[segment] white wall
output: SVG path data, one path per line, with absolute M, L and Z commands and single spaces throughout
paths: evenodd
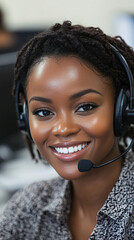
M 121 12 L 125 12 L 134 13 L 134 0 L 0 0 L 0 5 L 4 9 L 6 16 L 6 22 L 10 29 L 27 28 L 45 27 L 57 22 L 61 22 L 68 19 L 75 23 L 79 23 L 84 25 L 89 26 L 101 27 L 106 33 L 111 34 L 114 32 L 114 27 L 113 22 L 114 18 L 117 14 Z

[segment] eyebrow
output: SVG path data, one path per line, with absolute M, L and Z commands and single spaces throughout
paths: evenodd
M 73 100 L 89 93 L 95 93 L 102 96 L 103 95 L 99 92 L 93 89 L 85 89 L 87 90 L 83 90 L 79 92 L 72 95 L 72 96 L 68 99 Z M 53 101 L 51 99 L 42 97 L 35 96 L 33 97 L 29 100 L 29 104 L 31 101 L 38 101 L 48 103 L 52 103 Z
M 81 91 L 72 95 L 70 98 L 70 100 L 72 100 L 80 97 L 89 93 L 95 93 L 102 96 L 102 94 L 96 90 L 92 89 L 87 89 L 82 91 Z
M 52 103 L 52 100 L 48 98 L 40 97 L 35 96 L 33 97 L 29 100 L 29 104 L 31 101 L 36 101 L 48 103 Z

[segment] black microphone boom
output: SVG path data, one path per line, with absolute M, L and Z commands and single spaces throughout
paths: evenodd
M 126 150 L 124 152 L 113 159 L 109 161 L 102 164 L 98 165 L 93 164 L 90 160 L 86 159 L 81 159 L 78 164 L 78 169 L 80 172 L 84 172 L 88 171 L 92 168 L 99 168 L 109 164 L 117 160 L 125 155 L 131 148 L 134 142 L 134 140 L 133 138 L 130 144 Z

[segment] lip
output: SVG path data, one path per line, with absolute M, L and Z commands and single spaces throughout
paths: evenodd
M 67 147 L 76 146 L 80 144 L 82 145 L 83 144 L 91 142 L 89 141 L 74 141 L 72 142 L 67 142 L 57 143 L 50 146 L 51 147 L 55 147 L 53 148 L 60 147 Z
M 77 159 L 79 160 L 81 159 L 83 154 L 84 154 L 87 149 L 87 147 L 88 147 L 90 143 L 89 141 L 87 142 L 83 141 L 85 142 L 79 142 L 78 144 L 78 141 L 76 145 L 76 143 L 75 144 L 69 143 L 70 144 L 65 143 L 53 145 L 54 146 L 50 148 L 55 156 L 60 160 L 65 162 L 69 162 L 73 161 Z M 81 144 L 84 144 L 82 143 L 87 143 L 87 146 L 84 148 L 77 152 L 66 154 L 64 154 L 56 152 L 56 151 L 53 147 L 65 147 L 65 146 L 67 147 Z

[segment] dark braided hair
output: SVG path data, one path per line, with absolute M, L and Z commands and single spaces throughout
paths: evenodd
M 110 45 L 110 44 L 114 45 L 125 58 L 126 59 L 134 77 L 134 51 L 125 42 L 120 36 L 111 37 L 103 33 L 102 29 L 91 27 L 84 27 L 80 25 L 72 25 L 70 21 L 66 21 L 61 24 L 57 23 L 53 26 L 47 31 L 42 32 L 33 38 L 27 43 L 24 46 L 19 53 L 16 63 L 15 68 L 15 75 L 13 91 L 15 95 L 17 81 L 21 81 L 21 94 L 26 99 L 26 94 L 27 78 L 29 73 L 34 65 L 42 60 L 46 56 L 62 57 L 65 56 L 74 56 L 84 61 L 89 66 L 95 70 L 103 76 L 108 77 L 114 88 L 115 94 L 115 102 L 121 88 L 125 88 L 129 89 L 129 83 L 128 78 L 124 69 L 118 58 L 115 55 Z M 126 134 L 123 138 L 124 146 L 126 146 L 127 138 L 134 138 L 134 128 L 132 125 L 128 130 Z M 32 143 L 28 138 L 28 142 L 33 158 L 35 157 L 32 149 Z M 134 152 L 134 146 L 133 149 Z

